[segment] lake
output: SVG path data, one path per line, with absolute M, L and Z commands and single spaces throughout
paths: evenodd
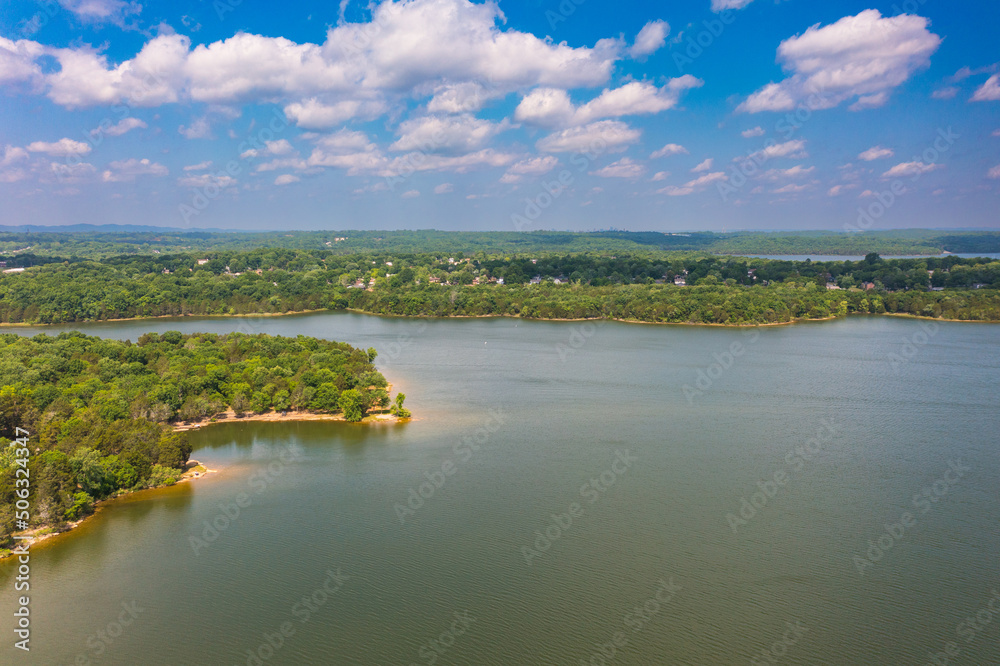
M 14 567 L 0 564 L 3 664 L 641 664 L 715 665 L 773 661 L 789 664 L 921 664 L 950 648 L 954 664 L 1000 663 L 1000 617 L 987 609 L 1000 585 L 1000 390 L 1000 326 L 864 317 L 759 329 L 524 321 L 515 319 L 420 320 L 334 313 L 271 318 L 191 318 L 6 330 L 28 334 L 66 330 L 133 340 L 146 331 L 243 331 L 330 338 L 380 350 L 377 363 L 417 418 L 408 424 L 236 423 L 212 426 L 193 433 L 194 456 L 219 474 L 115 501 L 78 529 L 38 545 L 31 555 L 32 651 L 24 654 L 12 648 Z

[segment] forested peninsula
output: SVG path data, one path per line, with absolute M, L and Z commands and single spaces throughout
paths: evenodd
M 344 343 L 299 336 L 295 338 L 235 333 L 224 335 L 201 333 L 186 335 L 175 332 L 143 334 L 136 342 L 111 340 L 74 332 L 28 337 L 0 334 L 0 433 L 25 436 L 18 442 L 0 437 L 0 549 L 9 547 L 11 532 L 45 526 L 53 531 L 92 512 L 95 502 L 126 492 L 174 483 L 192 452 L 185 433 L 175 430 L 177 422 L 209 419 L 230 409 L 238 415 L 299 410 L 341 415 L 347 421 L 361 421 L 372 409 L 389 407 L 388 381 L 374 366 L 375 349 L 361 350 Z M 408 416 L 401 394 L 391 408 L 393 414 Z M 20 512 L 18 500 L 32 509 Z

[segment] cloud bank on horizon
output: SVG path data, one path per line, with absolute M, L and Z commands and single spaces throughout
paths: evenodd
M 845 227 L 889 179 L 901 179 L 895 208 L 879 216 L 885 227 L 996 226 L 1000 153 L 1000 78 L 986 27 L 1000 12 L 987 2 L 935 8 L 924 0 L 910 0 L 893 11 L 843 2 L 818 8 L 735 0 L 716 0 L 684 9 L 542 2 L 542 8 L 464 0 L 385 0 L 373 4 L 304 2 L 278 19 L 248 2 L 178 3 L 108 0 L 12 1 L 0 31 L 0 189 L 7 203 L 0 224 L 121 223 L 245 228 L 428 227 L 465 229 L 564 228 L 708 229 Z

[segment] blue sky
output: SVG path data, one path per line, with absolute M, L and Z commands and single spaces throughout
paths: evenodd
M 0 224 L 142 224 L 187 228 L 293 229 L 414 228 L 505 230 L 625 228 L 635 230 L 997 228 L 1000 205 L 1000 57 L 995 38 L 1000 6 L 988 1 L 808 2 L 804 0 L 699 0 L 684 3 L 535 0 L 492 3 L 432 0 L 271 3 L 260 0 L 187 0 L 136 2 L 120 0 L 6 0 L 0 17 Z

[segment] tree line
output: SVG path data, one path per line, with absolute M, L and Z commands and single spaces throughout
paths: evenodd
M 208 418 L 230 409 L 238 414 L 293 410 L 342 413 L 347 421 L 360 421 L 372 408 L 389 406 L 388 382 L 374 367 L 375 349 L 361 350 L 344 343 L 301 336 L 294 338 L 263 335 L 197 333 L 189 335 L 174 332 L 144 334 L 136 342 L 111 340 L 74 332 L 28 337 L 0 334 L 0 436 L 0 469 L 0 547 L 7 541 L 15 523 L 17 448 L 12 441 L 17 427 L 29 431 L 31 525 L 54 525 L 79 518 L 91 511 L 94 502 L 121 492 L 172 483 L 178 478 L 191 452 L 186 433 L 174 431 L 173 423 Z M 399 397 L 393 409 L 402 416 L 408 415 Z

